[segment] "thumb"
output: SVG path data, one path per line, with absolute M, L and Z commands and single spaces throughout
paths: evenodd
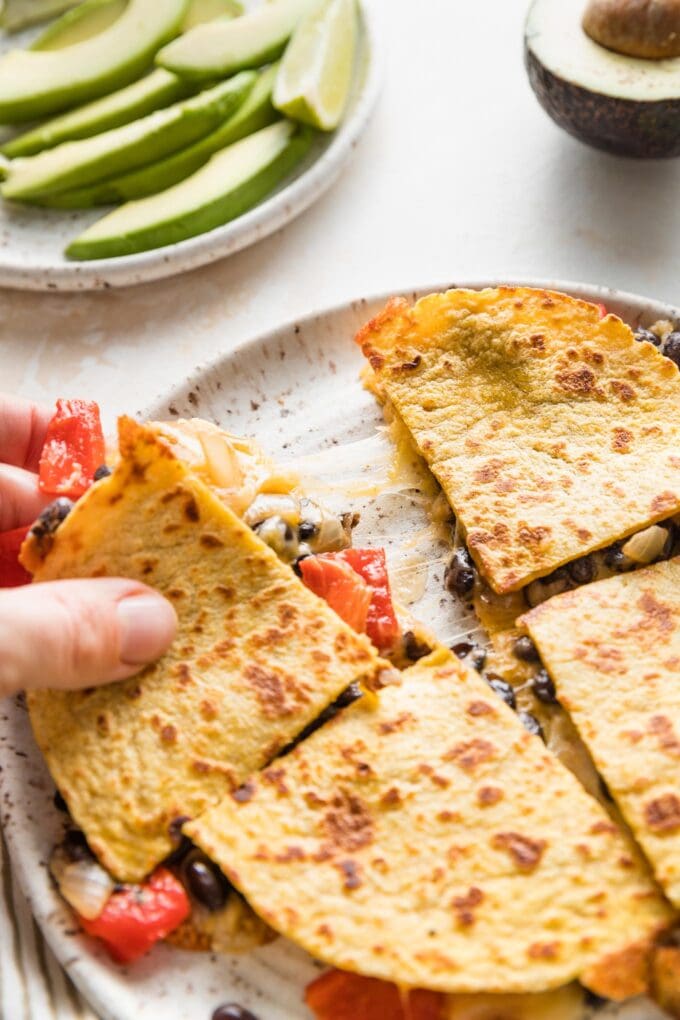
M 39 583 L 0 592 L 0 697 L 25 689 L 53 687 L 62 689 L 79 688 L 127 678 L 161 656 L 174 638 L 177 622 L 174 608 L 158 593 L 135 581 L 113 578 Z

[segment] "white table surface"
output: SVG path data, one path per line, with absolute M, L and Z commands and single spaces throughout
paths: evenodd
M 129 290 L 73 295 L 0 292 L 0 389 L 50 403 L 59 395 L 95 397 L 100 403 L 109 428 L 120 411 L 136 411 L 201 362 L 278 323 L 363 294 L 437 281 L 529 276 L 600 283 L 680 304 L 680 160 L 639 162 L 612 157 L 587 148 L 560 131 L 540 109 L 527 83 L 522 61 L 522 25 L 526 0 L 376 0 L 383 8 L 387 79 L 373 122 L 344 175 L 328 195 L 284 231 L 230 259 L 185 276 Z M 4 1020 L 68 1020 L 92 1016 L 68 987 L 35 930 L 19 891 L 13 887 L 5 854 L 0 897 L 0 1017 Z

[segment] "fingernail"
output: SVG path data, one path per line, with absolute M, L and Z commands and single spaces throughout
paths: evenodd
M 152 595 L 139 595 L 124 599 L 118 603 L 117 610 L 119 626 L 120 660 L 124 665 L 141 665 L 158 659 L 166 650 L 175 635 L 177 619 L 173 608 L 163 597 Z

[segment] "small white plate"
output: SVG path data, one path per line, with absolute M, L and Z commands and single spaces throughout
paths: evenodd
M 92 223 L 103 216 L 107 210 L 63 211 L 0 201 L 0 286 L 42 291 L 49 290 L 75 291 L 129 286 L 185 272 L 232 254 L 262 239 L 291 221 L 320 197 L 339 175 L 367 124 L 377 98 L 381 78 L 379 32 L 376 26 L 376 0 L 363 0 L 354 84 L 345 118 L 336 132 L 317 138 L 305 160 L 276 191 L 256 207 L 230 223 L 193 238 L 158 249 L 133 255 L 83 262 L 71 262 L 62 254 L 66 245 Z M 25 45 L 33 32 L 15 36 L 0 35 L 0 54 L 19 45 Z
M 328 504 L 362 510 L 355 543 L 386 544 L 392 582 L 402 600 L 415 600 L 414 612 L 448 642 L 473 629 L 473 620 L 457 611 L 452 599 L 443 596 L 442 575 L 446 549 L 434 547 L 425 533 L 430 562 L 420 584 L 412 585 L 416 554 L 413 536 L 423 524 L 423 510 L 413 492 L 382 485 L 378 496 L 371 483 L 384 480 L 392 457 L 389 441 L 377 431 L 383 419 L 374 399 L 362 387 L 357 376 L 364 360 L 352 340 L 356 330 L 384 304 L 386 296 L 356 301 L 283 326 L 245 344 L 216 361 L 198 368 L 187 381 L 157 399 L 139 415 L 142 419 L 203 416 L 237 433 L 255 437 L 279 463 L 294 462 L 299 470 L 321 480 L 321 494 Z M 260 1020 L 310 1020 L 302 999 L 304 987 L 320 970 L 308 956 L 283 939 L 241 958 L 186 953 L 161 946 L 131 968 L 112 965 L 97 943 L 78 933 L 72 916 L 51 884 L 45 864 L 63 829 L 64 817 L 53 806 L 54 786 L 33 741 L 25 710 L 18 699 L 0 705 L 0 798 L 3 825 L 15 873 L 48 943 L 79 989 L 106 1020 L 209 1020 L 217 1004 L 235 1001 L 252 1010 Z M 634 326 L 668 318 L 680 323 L 680 311 L 649 300 L 601 288 L 541 281 L 514 281 L 561 290 L 607 306 Z M 639 1001 L 598 1013 L 598 1019 L 657 1020 L 662 1016 L 649 1002 Z M 482 287 L 494 282 L 446 282 L 407 293 L 409 299 L 454 285 Z

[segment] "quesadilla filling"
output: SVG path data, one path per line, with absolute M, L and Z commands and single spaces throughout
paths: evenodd
M 297 491 L 295 477 L 279 471 L 254 443 L 227 433 L 206 422 L 195 420 L 152 424 L 151 428 L 164 444 L 244 522 L 311 591 L 322 598 L 356 632 L 367 635 L 382 653 L 403 657 L 418 647 L 411 632 L 404 637 L 392 605 L 384 553 L 379 549 L 351 549 L 352 531 L 358 519 L 354 513 L 335 514 Z M 183 948 L 241 953 L 274 937 L 269 927 L 256 916 L 215 865 L 180 832 L 187 817 L 177 817 L 169 828 L 175 848 L 143 883 L 116 883 L 91 850 L 83 833 L 71 824 L 51 857 L 50 870 L 63 895 L 77 913 L 84 929 L 103 940 L 114 958 L 122 962 L 133 961 L 161 937 Z M 74 470 L 76 451 L 66 464 L 72 476 L 78 475 L 78 491 L 59 485 L 57 459 L 51 465 L 51 482 L 56 491 L 68 492 L 46 507 L 30 531 L 22 553 L 22 562 L 36 572 L 50 554 L 75 505 L 72 499 L 88 491 L 94 482 L 106 485 L 113 469 L 90 460 Z M 301 731 L 295 742 L 277 751 L 282 755 L 352 702 L 362 697 L 365 690 L 355 681 Z M 74 401 L 68 412 L 82 434 L 88 422 L 77 420 L 81 405 Z M 115 471 L 120 455 L 112 448 L 108 458 Z M 87 405 L 89 421 L 96 406 Z M 67 806 L 58 794 L 59 806 Z

